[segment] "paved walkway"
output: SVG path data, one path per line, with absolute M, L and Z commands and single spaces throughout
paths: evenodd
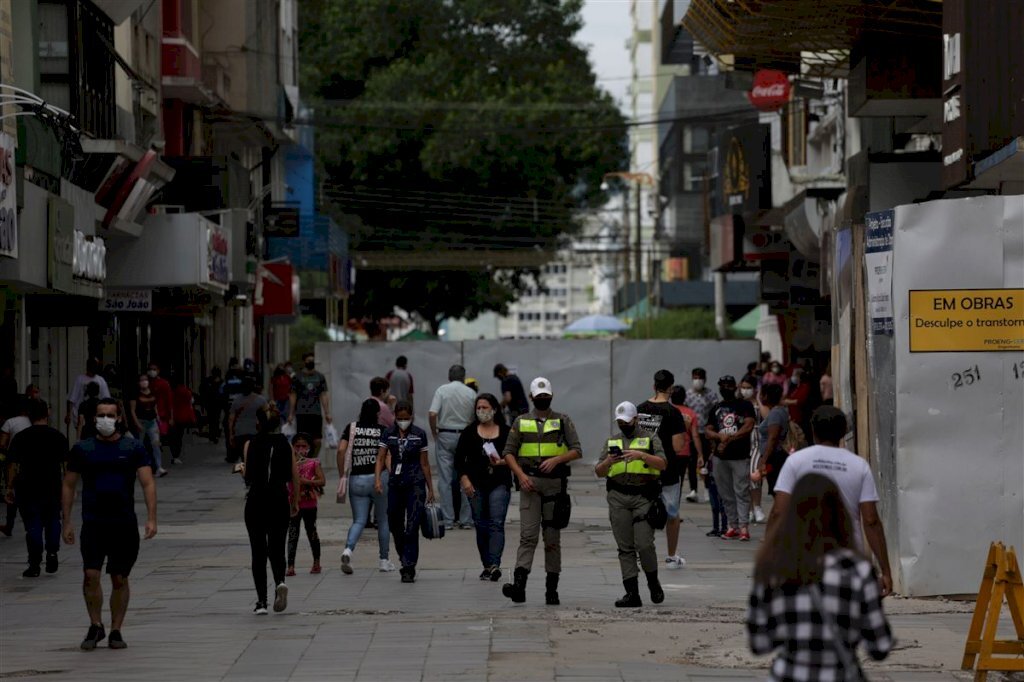
M 80 558 L 77 547 L 64 549 L 58 574 L 23 580 L 24 536 L 20 526 L 13 538 L 0 538 L 0 679 L 41 676 L 47 680 L 162 680 L 421 681 L 532 680 L 575 682 L 762 679 L 768 662 L 747 654 L 743 623 L 751 563 L 762 529 L 755 528 L 754 542 L 741 544 L 703 537 L 711 522 L 707 504 L 685 504 L 682 548 L 689 565 L 683 570 L 661 572 L 668 598 L 661 606 L 623 612 L 610 606 L 623 592 L 600 485 L 581 464 L 569 485 L 575 501 L 572 526 L 563 532 L 564 564 L 560 607 L 543 607 L 543 575 L 539 556 L 524 606 L 513 605 L 500 595 L 500 583 L 481 582 L 472 531 L 454 531 L 442 541 L 423 542 L 416 585 L 401 584 L 397 573 L 378 573 L 375 532 L 365 533 L 354 558 L 355 575 L 342 575 L 337 562 L 352 513 L 325 495 L 320 510 L 325 570 L 321 575 L 309 575 L 310 554 L 303 537 L 286 613 L 259 617 L 250 614 L 255 597 L 248 568 L 249 551 L 241 513 L 244 490 L 239 477 L 229 474 L 220 449 L 195 440 L 186 451 L 186 462 L 159 481 L 159 535 L 144 544 L 132 578 L 132 601 L 124 632 L 128 650 L 81 652 L 77 646 L 89 625 L 80 594 Z M 872 679 L 908 681 L 972 679 L 957 671 L 971 606 L 956 602 L 892 599 L 886 604 L 901 644 L 887 662 L 866 664 Z M 507 564 L 519 540 L 516 504 L 509 513 Z M 329 491 L 337 480 L 328 462 Z

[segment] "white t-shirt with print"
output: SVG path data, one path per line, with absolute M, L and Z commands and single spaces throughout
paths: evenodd
M 864 548 L 859 505 L 865 502 L 877 502 L 879 498 L 869 465 L 863 458 L 845 449 L 819 445 L 814 445 L 791 454 L 785 461 L 775 487 L 776 492 L 791 494 L 801 476 L 811 473 L 820 474 L 832 480 L 837 486 L 853 525 L 854 535 L 859 547 Z

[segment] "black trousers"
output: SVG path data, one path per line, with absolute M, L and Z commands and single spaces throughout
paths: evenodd
M 289 566 L 294 566 L 296 557 L 300 534 L 300 524 L 304 525 L 315 563 L 319 564 L 321 553 L 321 547 L 316 524 L 318 510 L 316 506 L 309 508 L 300 508 L 298 515 L 290 519 L 288 534 L 288 547 L 287 562 Z
M 252 573 L 259 601 L 265 604 L 267 600 L 267 563 L 269 559 L 275 586 L 284 582 L 286 565 L 285 561 L 286 541 L 290 519 L 290 511 L 287 492 L 276 492 L 253 496 L 252 492 L 247 498 L 245 508 L 245 520 L 250 542 L 252 561 Z

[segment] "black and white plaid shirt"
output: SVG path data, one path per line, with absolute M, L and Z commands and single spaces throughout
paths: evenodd
M 778 649 L 779 653 L 771 665 L 770 679 L 778 682 L 799 681 L 840 682 L 846 679 L 831 630 L 824 622 L 807 586 L 784 586 L 774 589 L 755 583 L 750 596 L 747 623 L 750 648 L 756 654 L 767 654 Z M 863 641 L 869 654 L 877 661 L 885 658 L 893 646 L 891 630 L 882 610 L 880 588 L 870 561 L 848 550 L 836 550 L 825 557 L 824 572 L 820 589 L 824 608 L 829 612 L 846 648 L 854 658 L 859 643 Z M 864 679 L 859 670 L 856 678 Z

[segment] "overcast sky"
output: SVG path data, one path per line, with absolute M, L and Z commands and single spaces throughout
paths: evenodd
M 578 41 L 590 47 L 590 56 L 600 84 L 614 96 L 622 109 L 626 109 L 630 70 L 629 53 L 626 47 L 626 43 L 630 35 L 630 0 L 585 0 L 583 11 L 584 27 L 578 35 Z

